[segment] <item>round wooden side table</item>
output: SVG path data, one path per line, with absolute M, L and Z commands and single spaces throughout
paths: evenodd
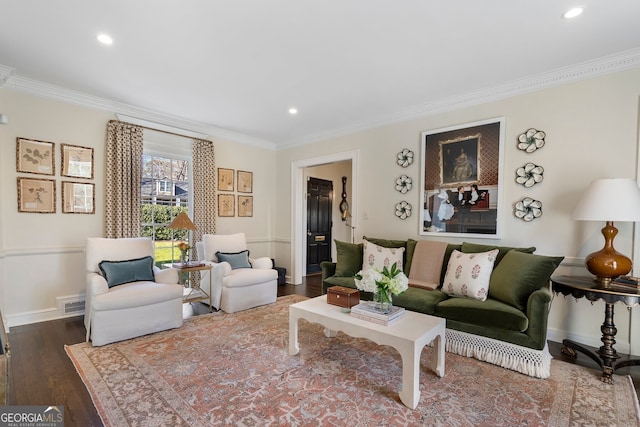
M 602 336 L 601 340 L 603 344 L 596 352 L 583 345 L 568 339 L 563 340 L 562 352 L 573 357 L 577 356 L 576 351 L 581 352 L 596 362 L 602 369 L 601 381 L 608 383 L 613 383 L 612 375 L 615 370 L 628 366 L 640 365 L 640 359 L 627 357 L 623 358 L 617 352 L 614 347 L 617 330 L 614 323 L 614 304 L 618 302 L 624 303 L 628 309 L 640 303 L 640 289 L 629 287 L 616 286 L 613 282 L 606 286 L 596 283 L 592 277 L 570 276 L 553 276 L 551 280 L 553 291 L 565 295 L 570 295 L 577 299 L 583 297 L 592 302 L 602 299 L 605 303 L 605 312 L 604 321 L 601 327 Z

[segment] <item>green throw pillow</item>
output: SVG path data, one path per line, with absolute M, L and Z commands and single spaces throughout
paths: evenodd
M 503 302 L 525 311 L 530 294 L 537 290 L 547 286 L 550 277 L 565 257 L 551 257 L 531 254 L 510 250 L 503 258 L 501 263 L 494 268 L 489 285 L 489 297 Z
M 334 239 L 336 246 L 337 259 L 335 272 L 334 276 L 339 277 L 351 277 L 357 274 L 362 269 L 363 255 L 363 243 L 356 244 L 339 241 Z
M 467 242 L 463 242 L 461 251 L 465 253 L 476 253 L 487 252 L 494 249 L 498 249 L 499 252 L 494 265 L 497 266 L 508 252 L 513 249 L 519 252 L 531 254 L 535 252 L 536 247 L 529 247 L 517 248 L 513 247 L 492 245 L 471 243 Z
M 154 262 L 153 257 L 148 256 L 143 258 L 119 261 L 100 261 L 99 268 L 103 276 L 106 280 L 109 288 L 127 283 L 138 281 L 155 281 L 153 269 Z
M 232 269 L 248 268 L 252 268 L 252 267 L 249 261 L 249 250 L 244 250 L 239 252 L 233 253 L 224 253 L 219 251 L 215 254 L 219 261 L 220 262 L 228 262 Z

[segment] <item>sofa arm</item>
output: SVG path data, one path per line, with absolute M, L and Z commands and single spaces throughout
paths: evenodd
M 333 262 L 327 261 L 322 261 L 320 265 L 322 272 L 322 279 L 323 281 L 328 278 L 334 275 L 335 275 L 336 267 L 337 264 Z
M 253 269 L 272 269 L 273 267 L 273 263 L 270 257 L 261 257 L 254 259 L 250 258 L 249 261 Z
M 91 272 L 87 274 L 87 288 L 86 286 L 87 297 L 89 297 L 107 293 L 109 289 L 106 279 L 101 275 L 95 272 Z
M 552 298 L 550 290 L 546 288 L 542 288 L 533 292 L 530 296 L 528 300 L 526 313 L 529 320 L 529 326 L 526 333 L 535 343 L 538 349 L 543 349 L 546 344 L 547 328 L 549 309 L 549 305 Z
M 161 269 L 155 266 L 153 268 L 154 270 L 155 282 L 163 284 L 175 284 L 179 283 L 179 275 L 178 270 L 174 268 Z

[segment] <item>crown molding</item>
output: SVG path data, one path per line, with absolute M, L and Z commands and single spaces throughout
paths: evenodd
M 213 139 L 220 139 L 244 144 L 259 148 L 276 151 L 276 144 L 270 141 L 227 130 L 203 123 L 168 115 L 95 96 L 13 74 L 14 69 L 0 64 L 0 86 L 32 94 L 38 96 L 78 105 L 90 108 L 130 117 L 149 123 L 156 123 L 160 126 L 170 127 L 192 132 Z M 3 75 L 7 76 L 3 82 Z
M 461 95 L 442 99 L 427 103 L 418 105 L 383 116 L 363 121 L 341 128 L 318 133 L 295 141 L 292 140 L 279 145 L 279 149 L 291 148 L 339 137 L 387 125 L 478 105 L 558 86 L 617 72 L 640 67 L 640 47 L 600 58 L 547 72 Z

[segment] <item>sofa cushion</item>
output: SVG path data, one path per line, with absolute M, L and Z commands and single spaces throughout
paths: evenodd
M 155 304 L 171 300 L 179 300 L 175 303 L 181 305 L 184 289 L 182 285 L 176 284 L 165 284 L 148 281 L 139 281 L 137 282 L 126 283 L 111 289 L 107 292 L 93 297 L 92 306 L 92 310 L 115 310 L 132 308 Z
M 512 306 L 490 298 L 485 301 L 481 301 L 467 298 L 449 298 L 437 304 L 435 308 L 435 315 L 451 320 L 472 324 L 478 326 L 523 332 L 527 330 L 529 325 L 528 319 L 523 312 Z
M 410 254 L 409 253 L 409 248 L 408 241 L 403 240 L 391 239 L 375 238 L 371 237 L 363 236 L 363 240 L 365 240 L 386 248 L 405 248 L 405 251 L 403 255 L 403 272 L 407 275 L 409 272 L 407 258 Z M 412 250 L 416 247 L 414 242 Z
M 384 267 L 391 268 L 394 263 L 399 270 L 403 271 L 405 247 L 389 248 L 381 246 L 366 240 L 363 241 L 363 255 L 362 270 L 375 269 L 382 271 Z
M 229 253 L 221 252 L 219 251 L 215 254 L 219 261 L 220 262 L 228 262 L 232 269 L 247 268 L 252 268 L 252 267 L 249 261 L 249 250 L 244 250 L 239 252 Z
M 336 265 L 335 276 L 344 277 L 352 277 L 358 273 L 362 267 L 363 253 L 363 243 L 356 244 L 334 240 L 336 247 Z
M 428 290 L 411 287 L 404 292 L 398 295 L 394 295 L 392 299 L 392 304 L 414 311 L 430 315 L 434 313 L 436 305 L 450 297 L 439 290 Z
M 551 257 L 524 253 L 517 251 L 508 251 L 502 261 L 494 270 L 490 284 L 489 293 L 490 297 L 511 305 L 523 311 L 526 309 L 529 295 L 535 291 L 548 285 L 549 278 L 565 257 Z
M 492 245 L 463 242 L 461 251 L 467 253 L 473 253 L 486 252 L 495 249 L 499 250 L 495 263 L 495 267 L 499 264 L 508 251 L 513 250 L 525 253 L 532 253 L 536 251 L 536 247 L 527 247 L 517 248 L 513 247 Z
M 442 291 L 451 296 L 477 299 L 481 301 L 486 300 L 489 290 L 489 284 L 495 260 L 498 253 L 498 248 L 487 252 L 469 254 L 454 250 L 449 261 L 443 285 Z
M 103 276 L 106 280 L 109 288 L 127 283 L 139 281 L 149 281 L 153 282 L 155 279 L 153 269 L 154 261 L 152 256 L 147 256 L 142 258 L 119 261 L 112 261 L 104 260 L 99 263 L 99 268 Z
M 354 277 L 344 277 L 332 276 L 324 279 L 325 284 L 333 286 L 340 286 L 357 289 L 355 282 Z
M 239 288 L 263 283 L 271 281 L 277 282 L 278 274 L 276 270 L 272 269 L 257 269 L 252 268 L 248 269 L 238 269 L 232 270 L 223 277 L 223 286 L 229 288 Z

